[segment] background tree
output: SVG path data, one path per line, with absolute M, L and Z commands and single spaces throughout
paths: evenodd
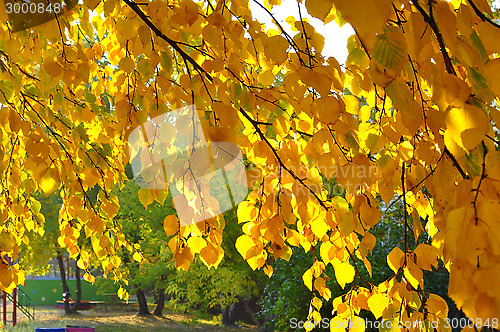
M 224 258 L 218 267 L 208 269 L 201 260 L 195 260 L 188 271 L 180 271 L 172 276 L 167 291 L 171 298 L 171 305 L 181 305 L 205 311 L 209 311 L 214 308 L 220 308 L 223 325 L 234 325 L 236 316 L 242 316 L 243 312 L 236 312 L 236 303 L 251 318 L 256 325 L 261 324 L 252 305 L 255 301 L 263 295 L 264 288 L 268 278 L 262 271 L 253 271 L 235 249 L 235 241 L 242 233 L 236 218 L 236 211 L 231 210 L 224 213 L 225 231 L 222 246 L 224 250 Z
M 175 212 L 170 197 L 166 197 L 162 204 L 156 201 L 147 204 L 147 210 L 140 201 L 147 199 L 141 195 L 148 192 L 143 191 L 132 181 L 127 181 L 124 187 L 117 191 L 117 195 L 122 203 L 122 207 L 115 218 L 120 224 L 127 240 L 141 248 L 141 256 L 132 259 L 126 250 L 120 256 L 129 272 L 128 278 L 132 287 L 141 292 L 154 290 L 156 306 L 154 310 L 154 315 L 161 315 L 166 295 L 169 299 L 171 305 L 187 308 L 199 309 L 207 311 L 215 307 L 219 307 L 221 311 L 223 324 L 234 324 L 234 307 L 237 302 L 241 302 L 246 311 L 250 308 L 247 302 L 260 295 L 259 284 L 265 282 L 266 275 L 253 272 L 247 264 L 236 251 L 234 243 L 241 232 L 236 219 L 236 211 L 232 210 L 225 213 L 226 229 L 222 247 L 225 251 L 225 259 L 217 269 L 208 269 L 202 261 L 196 260 L 188 271 L 181 270 L 177 271 L 172 260 L 172 255 L 165 237 L 164 222 L 165 218 Z M 139 310 L 141 314 L 147 315 L 149 311 L 146 304 L 147 300 L 145 296 L 139 303 Z M 250 317 L 255 313 L 249 312 Z
M 49 260 L 55 258 L 57 261 L 61 279 L 62 293 L 70 294 L 72 293 L 76 295 L 73 299 L 75 301 L 71 307 L 67 301 L 64 302 L 64 306 L 65 314 L 73 314 L 77 312 L 81 299 L 82 294 L 81 285 L 81 277 L 79 263 L 80 256 L 76 257 L 74 266 L 76 283 L 74 292 L 71 291 L 69 286 L 66 281 L 69 271 L 70 259 L 65 256 L 66 250 L 60 243 L 60 233 L 58 217 L 62 202 L 59 192 L 55 192 L 50 195 L 39 194 L 35 196 L 40 204 L 39 210 L 43 219 L 44 229 L 39 228 L 44 233 L 42 238 L 38 233 L 30 232 L 26 234 L 26 240 L 21 247 L 22 254 L 20 264 L 27 273 L 34 275 L 43 275 L 49 272 Z M 67 260 L 67 267 L 63 262 Z M 89 277 L 88 272 L 85 276 Z
M 167 280 L 174 272 L 175 268 L 171 262 L 172 255 L 168 247 L 163 224 L 166 216 L 175 212 L 170 198 L 163 196 L 161 201 L 147 202 L 144 207 L 142 203 L 146 199 L 148 192 L 138 187 L 133 181 L 127 181 L 121 190 L 116 189 L 117 195 L 122 205 L 115 219 L 121 226 L 121 231 L 126 235 L 126 240 L 134 244 L 137 248 L 141 248 L 141 254 L 130 255 L 128 251 L 121 251 L 119 254 L 127 269 L 130 285 L 136 294 L 139 304 L 139 314 L 149 316 L 150 312 L 147 306 L 146 290 L 153 288 L 157 305 L 154 311 L 155 315 L 161 316 L 164 304 L 165 284 Z

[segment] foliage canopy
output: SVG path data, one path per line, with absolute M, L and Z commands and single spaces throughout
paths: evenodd
M 314 254 L 313 264 L 302 274 L 303 283 L 312 293 L 308 320 L 320 320 L 321 298 L 332 301 L 336 321 L 355 320 L 362 308 L 385 320 L 441 320 L 447 317 L 447 304 L 442 298 L 426 291 L 422 272 L 443 263 L 450 273 L 449 295 L 469 318 L 492 319 L 500 313 L 500 225 L 496 214 L 500 209 L 500 158 L 498 134 L 500 86 L 500 29 L 486 0 L 419 1 L 397 0 L 304 0 L 308 12 L 324 22 L 350 23 L 357 33 L 348 39 L 349 59 L 342 67 L 335 58 L 323 55 L 324 39 L 308 21 L 290 16 L 285 23 L 292 27 L 293 35 L 288 34 L 277 20 L 270 30 L 254 19 L 247 0 L 168 1 L 86 0 L 45 23 L 13 32 L 5 10 L 0 15 L 0 108 L 1 251 L 16 260 L 21 243 L 29 244 L 28 231 L 44 236 L 44 220 L 36 194 L 41 191 L 47 196 L 59 189 L 63 204 L 59 212 L 59 245 L 65 247 L 83 269 L 88 269 L 91 249 L 107 274 L 120 281 L 124 277 L 117 251 L 126 250 L 139 262 L 141 248 L 125 238 L 117 215 L 120 203 L 113 189 L 126 183 L 125 167 L 131 160 L 127 139 L 132 131 L 158 115 L 193 103 L 199 111 L 208 142 L 235 141 L 244 152 L 251 193 L 238 207 L 237 217 L 244 234 L 237 239 L 235 247 L 252 268 L 272 274 L 271 260 L 291 258 L 293 246 Z M 222 241 L 225 223 L 222 215 L 180 228 L 175 214 L 164 218 L 164 229 L 176 268 L 188 269 L 196 254 L 207 267 L 218 267 L 223 257 Z M 373 273 L 368 257 L 378 239 L 369 230 L 379 222 L 381 205 L 393 204 L 395 200 L 403 201 L 403 237 L 386 258 L 393 275 L 376 285 L 363 279 L 362 267 Z M 25 278 L 18 265 L 9 267 L 4 261 L 0 269 L 0 287 L 8 291 Z M 146 207 L 155 200 L 163 205 L 169 190 L 141 188 L 139 199 Z M 332 300 L 325 270 L 330 263 L 345 294 Z M 281 0 L 266 0 L 260 5 L 270 13 Z M 92 245 L 81 249 L 78 238 L 87 237 Z M 98 188 L 97 200 L 88 196 L 91 189 Z

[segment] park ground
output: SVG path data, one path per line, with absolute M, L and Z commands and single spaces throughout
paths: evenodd
M 236 326 L 232 327 L 224 327 L 217 316 L 196 312 L 178 313 L 166 306 L 163 317 L 157 317 L 153 316 L 141 317 L 136 314 L 137 309 L 131 306 L 127 307 L 126 306 L 111 308 L 98 308 L 89 310 L 70 316 L 65 316 L 62 309 L 59 309 L 54 306 L 39 306 L 36 308 L 35 321 L 30 322 L 24 317 L 19 317 L 19 321 L 16 327 L 4 327 L 3 331 L 15 332 L 26 331 L 35 331 L 35 327 L 66 327 L 67 325 L 80 326 L 94 326 L 96 332 L 124 332 L 147 331 L 234 331 L 256 332 L 257 328 L 244 323 L 238 322 Z

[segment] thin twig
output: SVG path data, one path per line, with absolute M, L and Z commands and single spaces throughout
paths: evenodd
M 500 28 L 500 25 L 495 22 L 486 16 L 475 4 L 472 0 L 468 0 L 468 2 L 471 6 L 476 14 L 483 22 L 487 22 L 496 27 L 496 28 Z
M 180 47 L 178 42 L 171 39 L 159 30 L 139 7 L 136 3 L 130 0 L 123 0 L 143 21 L 157 36 L 167 42 L 173 49 L 177 51 L 185 61 L 190 63 L 197 71 L 206 75 L 210 82 L 213 82 L 213 79 L 209 73 L 204 69 L 191 57 L 184 51 Z M 192 48 L 196 49 L 195 47 Z
M 450 57 L 447 51 L 444 43 L 444 39 L 442 35 L 432 14 L 432 1 L 429 2 L 429 14 L 427 14 L 420 4 L 419 5 L 418 0 L 413 0 L 412 3 L 417 9 L 431 28 L 433 31 L 439 45 L 441 53 L 443 57 L 445 64 L 447 72 L 456 76 L 457 76 Z

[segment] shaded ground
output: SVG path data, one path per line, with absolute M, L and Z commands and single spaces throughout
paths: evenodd
M 136 308 L 132 307 L 109 308 L 109 306 L 105 312 L 104 307 L 85 311 L 73 316 L 65 316 L 62 309 L 59 309 L 54 306 L 39 306 L 36 308 L 35 321 L 30 322 L 21 313 L 18 317 L 18 324 L 15 328 L 7 327 L 2 330 L 7 331 L 34 331 L 36 327 L 65 327 L 66 325 L 83 326 L 94 326 L 96 332 L 117 332 L 150 331 L 243 331 L 253 332 L 258 328 L 244 324 L 239 324 L 235 327 L 225 328 L 219 323 L 217 317 L 196 313 L 189 313 L 183 314 L 175 313 L 167 308 L 164 311 L 164 317 L 141 317 L 136 315 Z

